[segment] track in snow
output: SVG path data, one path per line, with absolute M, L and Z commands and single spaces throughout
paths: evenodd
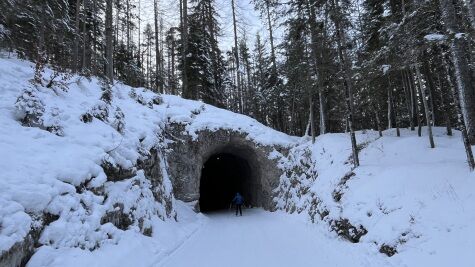
M 158 266 L 168 267 L 189 266 L 203 267 L 226 266 L 271 266 L 275 267 L 280 266 L 381 266 L 388 262 L 381 262 L 382 258 L 375 252 L 368 252 L 360 246 L 353 244 L 324 235 L 292 216 L 280 212 L 272 213 L 258 209 L 244 210 L 244 217 L 236 217 L 231 212 L 210 214 L 206 216 L 210 219 L 194 235 L 168 257 L 162 260 Z

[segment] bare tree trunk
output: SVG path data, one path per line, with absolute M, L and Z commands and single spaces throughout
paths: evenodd
M 416 119 L 416 110 L 417 106 L 416 99 L 416 95 L 414 89 L 414 84 L 411 78 L 411 71 L 406 69 L 405 72 L 406 80 L 408 88 L 408 90 L 410 94 L 411 114 L 411 120 L 413 127 L 411 130 L 414 130 L 414 123 Z
M 377 129 L 380 137 L 382 137 L 383 136 L 381 126 L 381 122 L 379 114 L 379 110 L 375 111 L 376 122 L 377 124 Z
M 352 93 L 353 86 L 351 78 L 351 68 L 347 53 L 343 49 L 343 44 L 346 44 L 346 39 L 345 34 L 341 28 L 341 24 L 338 17 L 334 21 L 335 27 L 338 52 L 340 60 L 340 65 L 344 73 L 345 84 L 346 88 L 346 96 L 347 118 L 347 122 L 350 133 L 350 137 L 351 141 L 354 167 L 358 167 L 360 165 L 359 161 L 357 145 L 356 138 L 353 126 L 353 91 Z M 340 12 L 339 8 L 338 0 L 332 0 L 333 8 L 335 12 Z
M 422 79 L 419 67 L 416 63 L 415 68 L 419 85 L 419 91 L 422 97 L 423 105 L 424 105 L 426 121 L 428 129 L 429 139 L 431 147 L 431 148 L 435 148 L 435 144 L 433 138 L 432 130 L 431 119 L 429 112 L 429 110 L 425 89 L 422 84 Z
M 98 21 L 97 14 L 97 0 L 93 0 L 92 13 L 93 11 L 93 32 L 92 36 L 93 40 L 93 51 L 91 54 L 91 69 L 95 70 L 96 67 L 97 69 L 97 61 L 96 57 L 97 51 L 97 35 L 96 37 L 97 29 L 97 19 Z
M 467 43 L 463 36 L 460 33 L 460 27 L 457 21 L 454 1 L 450 0 L 439 0 L 440 7 L 445 26 L 451 37 L 452 42 L 451 45 L 451 51 L 454 62 L 456 80 L 460 103 L 470 142 L 473 146 L 475 143 L 475 89 L 473 81 L 473 74 L 467 59 Z M 473 6 L 473 1 L 470 5 Z
M 389 86 L 387 92 L 388 90 L 388 100 L 387 98 L 388 112 L 387 116 L 388 118 L 388 129 L 392 129 L 393 127 L 393 123 L 392 125 L 393 119 L 393 113 L 392 96 L 392 91 L 391 82 Z
M 315 9 L 314 4 L 307 1 L 307 7 L 309 14 L 309 23 L 311 35 L 311 40 L 312 44 L 311 46 L 315 73 L 317 81 L 317 89 L 319 97 L 319 104 L 320 126 L 320 134 L 326 134 L 326 117 L 325 102 L 323 88 L 322 77 L 320 69 L 318 64 L 320 64 L 319 56 L 319 52 L 322 50 L 321 43 L 318 39 L 317 26 L 316 20 Z M 313 99 L 312 101 L 312 107 L 313 105 Z M 313 108 L 312 111 L 313 114 Z
M 440 99 L 442 106 L 443 111 L 444 109 L 444 116 L 446 125 L 447 133 L 448 136 L 452 136 L 452 128 L 451 124 L 452 124 L 450 116 L 450 109 L 448 101 L 448 97 L 444 92 L 443 87 L 442 80 L 440 77 L 440 72 L 438 72 L 437 79 L 438 85 L 439 83 L 440 95 Z M 453 88 L 452 84 L 451 86 L 450 84 L 450 88 Z
M 112 0 L 107 0 L 106 3 L 106 24 L 105 28 L 106 34 L 106 76 L 109 80 L 109 83 L 113 84 L 113 30 L 112 19 L 113 5 Z
M 142 77 L 143 75 L 143 67 L 144 63 L 142 54 L 141 49 L 141 0 L 138 0 L 138 35 L 137 56 L 137 60 L 139 63 L 140 70 Z
M 408 83 L 405 72 L 403 69 L 401 72 L 401 76 L 405 94 L 406 105 L 407 111 L 409 114 L 409 122 L 411 131 L 413 131 L 415 130 L 414 126 L 414 122 L 413 117 L 414 119 L 413 99 L 412 92 L 408 85 Z
M 181 19 L 182 17 L 182 27 L 181 32 L 182 36 L 182 63 L 183 67 L 182 76 L 182 93 L 185 98 L 189 98 L 191 97 L 191 93 L 189 89 L 188 83 L 187 70 L 187 56 L 186 54 L 188 50 L 188 12 L 187 1 L 189 0 L 181 0 L 182 6 Z
M 475 170 L 475 162 L 473 157 L 473 153 L 469 137 L 465 123 L 464 119 L 463 112 L 460 102 L 460 95 L 456 88 L 453 84 L 450 77 L 450 71 L 447 62 L 442 55 L 442 63 L 445 68 L 446 76 L 448 82 L 451 88 L 455 106 L 457 111 L 457 119 L 458 129 L 461 131 L 467 159 L 467 162 L 471 171 Z
M 393 86 L 390 75 L 388 72 L 389 87 L 388 90 L 388 109 L 390 112 L 388 111 L 388 114 L 389 128 L 393 128 L 390 126 L 394 126 L 391 124 L 394 123 L 395 128 L 396 126 L 396 131 L 397 137 L 400 137 L 400 130 L 399 125 L 397 119 L 397 112 L 394 107 Z
M 130 0 L 126 0 L 126 47 L 127 53 L 131 50 L 129 50 L 130 48 Z
M 155 59 L 156 63 L 155 68 L 156 73 L 155 78 L 155 90 L 158 92 L 163 93 L 163 86 L 159 86 L 160 64 L 160 54 L 161 56 L 159 41 L 159 36 L 158 15 L 158 0 L 154 0 L 153 5 L 154 3 L 154 24 L 155 36 L 154 34 L 155 40 Z
M 326 134 L 327 132 L 327 123 L 326 104 L 325 95 L 321 86 L 318 92 L 319 96 L 319 105 L 320 125 L 320 135 Z
M 271 58 L 273 74 L 276 75 L 277 73 L 276 67 L 277 69 L 276 62 L 275 49 L 273 37 L 273 31 L 271 19 L 270 10 L 270 5 L 269 0 L 265 0 L 267 15 L 268 28 L 269 32 L 269 36 L 271 48 Z
M 427 82 L 429 94 L 430 106 L 432 125 L 433 126 L 437 125 L 436 124 L 435 110 L 433 98 L 433 91 L 435 90 L 435 86 L 431 73 L 429 64 L 425 58 L 429 56 L 428 55 L 424 53 L 423 68 L 423 73 L 425 74 Z
M 176 85 L 175 68 L 175 40 L 173 37 L 172 41 L 171 50 L 171 82 L 172 80 L 171 87 L 171 92 L 174 96 L 176 93 Z
M 243 105 L 242 92 L 240 74 L 240 69 L 239 52 L 237 34 L 236 16 L 235 7 L 235 1 L 231 0 L 232 6 L 233 26 L 234 38 L 234 42 L 235 48 L 234 52 L 236 63 L 236 73 L 237 77 L 236 78 L 237 84 L 237 88 L 239 99 L 239 107 L 240 113 L 243 113 Z
M 159 56 L 160 60 L 159 71 L 160 75 L 159 76 L 159 84 L 160 92 L 163 93 L 164 93 L 165 79 L 165 73 L 164 69 L 165 61 L 164 50 L 163 31 L 164 26 L 163 17 L 160 17 L 159 38 L 160 55 Z
M 314 118 L 314 109 L 313 96 L 310 92 L 309 97 L 309 101 L 310 121 L 312 141 L 312 143 L 315 143 L 316 135 L 315 123 Z
M 79 51 L 79 47 L 80 27 L 80 8 L 81 0 L 76 0 L 75 20 L 75 31 L 73 49 L 73 58 L 72 69 L 73 73 L 78 71 Z
M 82 59 L 82 65 L 81 69 L 89 69 L 89 65 L 90 65 L 87 59 L 87 52 L 90 48 L 88 45 L 88 36 L 86 18 L 86 13 L 83 14 L 84 21 L 83 22 L 83 40 Z M 88 0 L 83 0 L 84 13 L 85 12 L 86 12 L 86 8 L 90 5 L 89 4 Z
M 409 84 L 412 90 L 412 92 L 414 96 L 414 103 L 415 113 L 416 117 L 415 118 L 417 123 L 418 129 L 418 136 L 421 137 L 422 135 L 422 124 L 420 114 L 418 97 L 417 90 L 413 76 L 412 68 L 411 67 L 408 71 L 408 74 Z

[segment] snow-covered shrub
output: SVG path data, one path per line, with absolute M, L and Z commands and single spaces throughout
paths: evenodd
M 100 83 L 101 83 L 102 92 L 101 99 L 103 101 L 108 104 L 109 104 L 112 102 L 113 94 L 112 96 L 112 91 L 111 87 L 109 83 L 103 79 Z
M 156 94 L 151 95 L 144 89 L 143 94 L 138 92 L 136 92 L 140 89 L 131 88 L 129 92 L 129 97 L 133 99 L 138 103 L 144 106 L 146 106 L 153 109 L 153 105 L 160 105 L 163 101 L 163 99 L 158 95 L 154 95 Z
M 114 112 L 114 119 L 112 123 L 112 125 L 117 132 L 123 133 L 125 126 L 125 122 L 124 120 L 125 116 L 121 109 L 118 107 L 116 107 L 116 109 Z
M 20 119 L 23 125 L 30 127 L 42 127 L 42 116 L 45 111 L 44 104 L 39 96 L 39 91 L 35 86 L 31 85 L 27 87 L 17 99 L 15 106 L 17 111 L 17 115 Z
M 64 135 L 61 124 L 61 118 L 60 120 L 61 110 L 57 107 L 50 107 L 46 109 L 44 104 L 39 96 L 40 92 L 36 86 L 32 85 L 25 89 L 21 95 L 17 99 L 16 104 L 16 108 L 17 116 L 21 122 L 25 126 L 32 127 L 36 127 L 41 129 L 46 130 L 56 135 L 60 136 Z
M 108 121 L 109 111 L 108 106 L 106 102 L 100 101 L 100 102 L 93 106 L 90 110 L 83 114 L 82 114 L 80 119 L 85 123 L 89 123 L 92 122 L 93 118 L 97 118 L 101 121 L 106 122 Z

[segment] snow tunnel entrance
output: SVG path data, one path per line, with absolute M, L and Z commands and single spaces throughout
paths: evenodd
M 252 172 L 251 164 L 248 160 L 240 156 L 230 153 L 218 153 L 213 155 L 203 164 L 202 169 L 200 183 L 200 197 L 199 199 L 200 211 L 205 212 L 228 209 L 232 200 L 237 192 L 241 193 L 245 200 L 245 205 L 253 205 L 253 183 L 256 174 Z

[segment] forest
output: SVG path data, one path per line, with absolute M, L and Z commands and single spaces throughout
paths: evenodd
M 0 0 L 0 49 L 36 63 L 38 74 L 46 64 L 57 72 L 102 77 L 105 88 L 117 82 L 136 87 L 145 87 L 159 93 L 179 95 L 187 99 L 197 100 L 249 116 L 268 126 L 291 135 L 308 135 L 315 139 L 316 135 L 334 132 L 349 132 L 351 137 L 354 165 L 359 165 L 355 130 L 376 129 L 381 136 L 385 129 L 409 128 L 428 139 L 430 147 L 436 147 L 432 134 L 432 127 L 445 127 L 448 136 L 455 129 L 461 131 L 470 167 L 475 168 L 471 147 L 475 142 L 475 78 L 474 74 L 475 0 L 252 0 L 250 4 L 258 11 L 265 32 L 253 32 L 246 29 L 238 11 L 240 0 L 224 0 L 232 9 L 231 23 L 233 44 L 231 49 L 225 50 L 221 44 L 223 33 L 222 24 L 223 18 L 216 0 L 188 0 L 172 1 L 179 19 L 172 21 L 163 9 L 161 0 Z M 146 22 L 141 16 L 146 7 L 153 16 L 152 22 Z M 60 77 L 54 74 L 49 78 L 52 82 Z

